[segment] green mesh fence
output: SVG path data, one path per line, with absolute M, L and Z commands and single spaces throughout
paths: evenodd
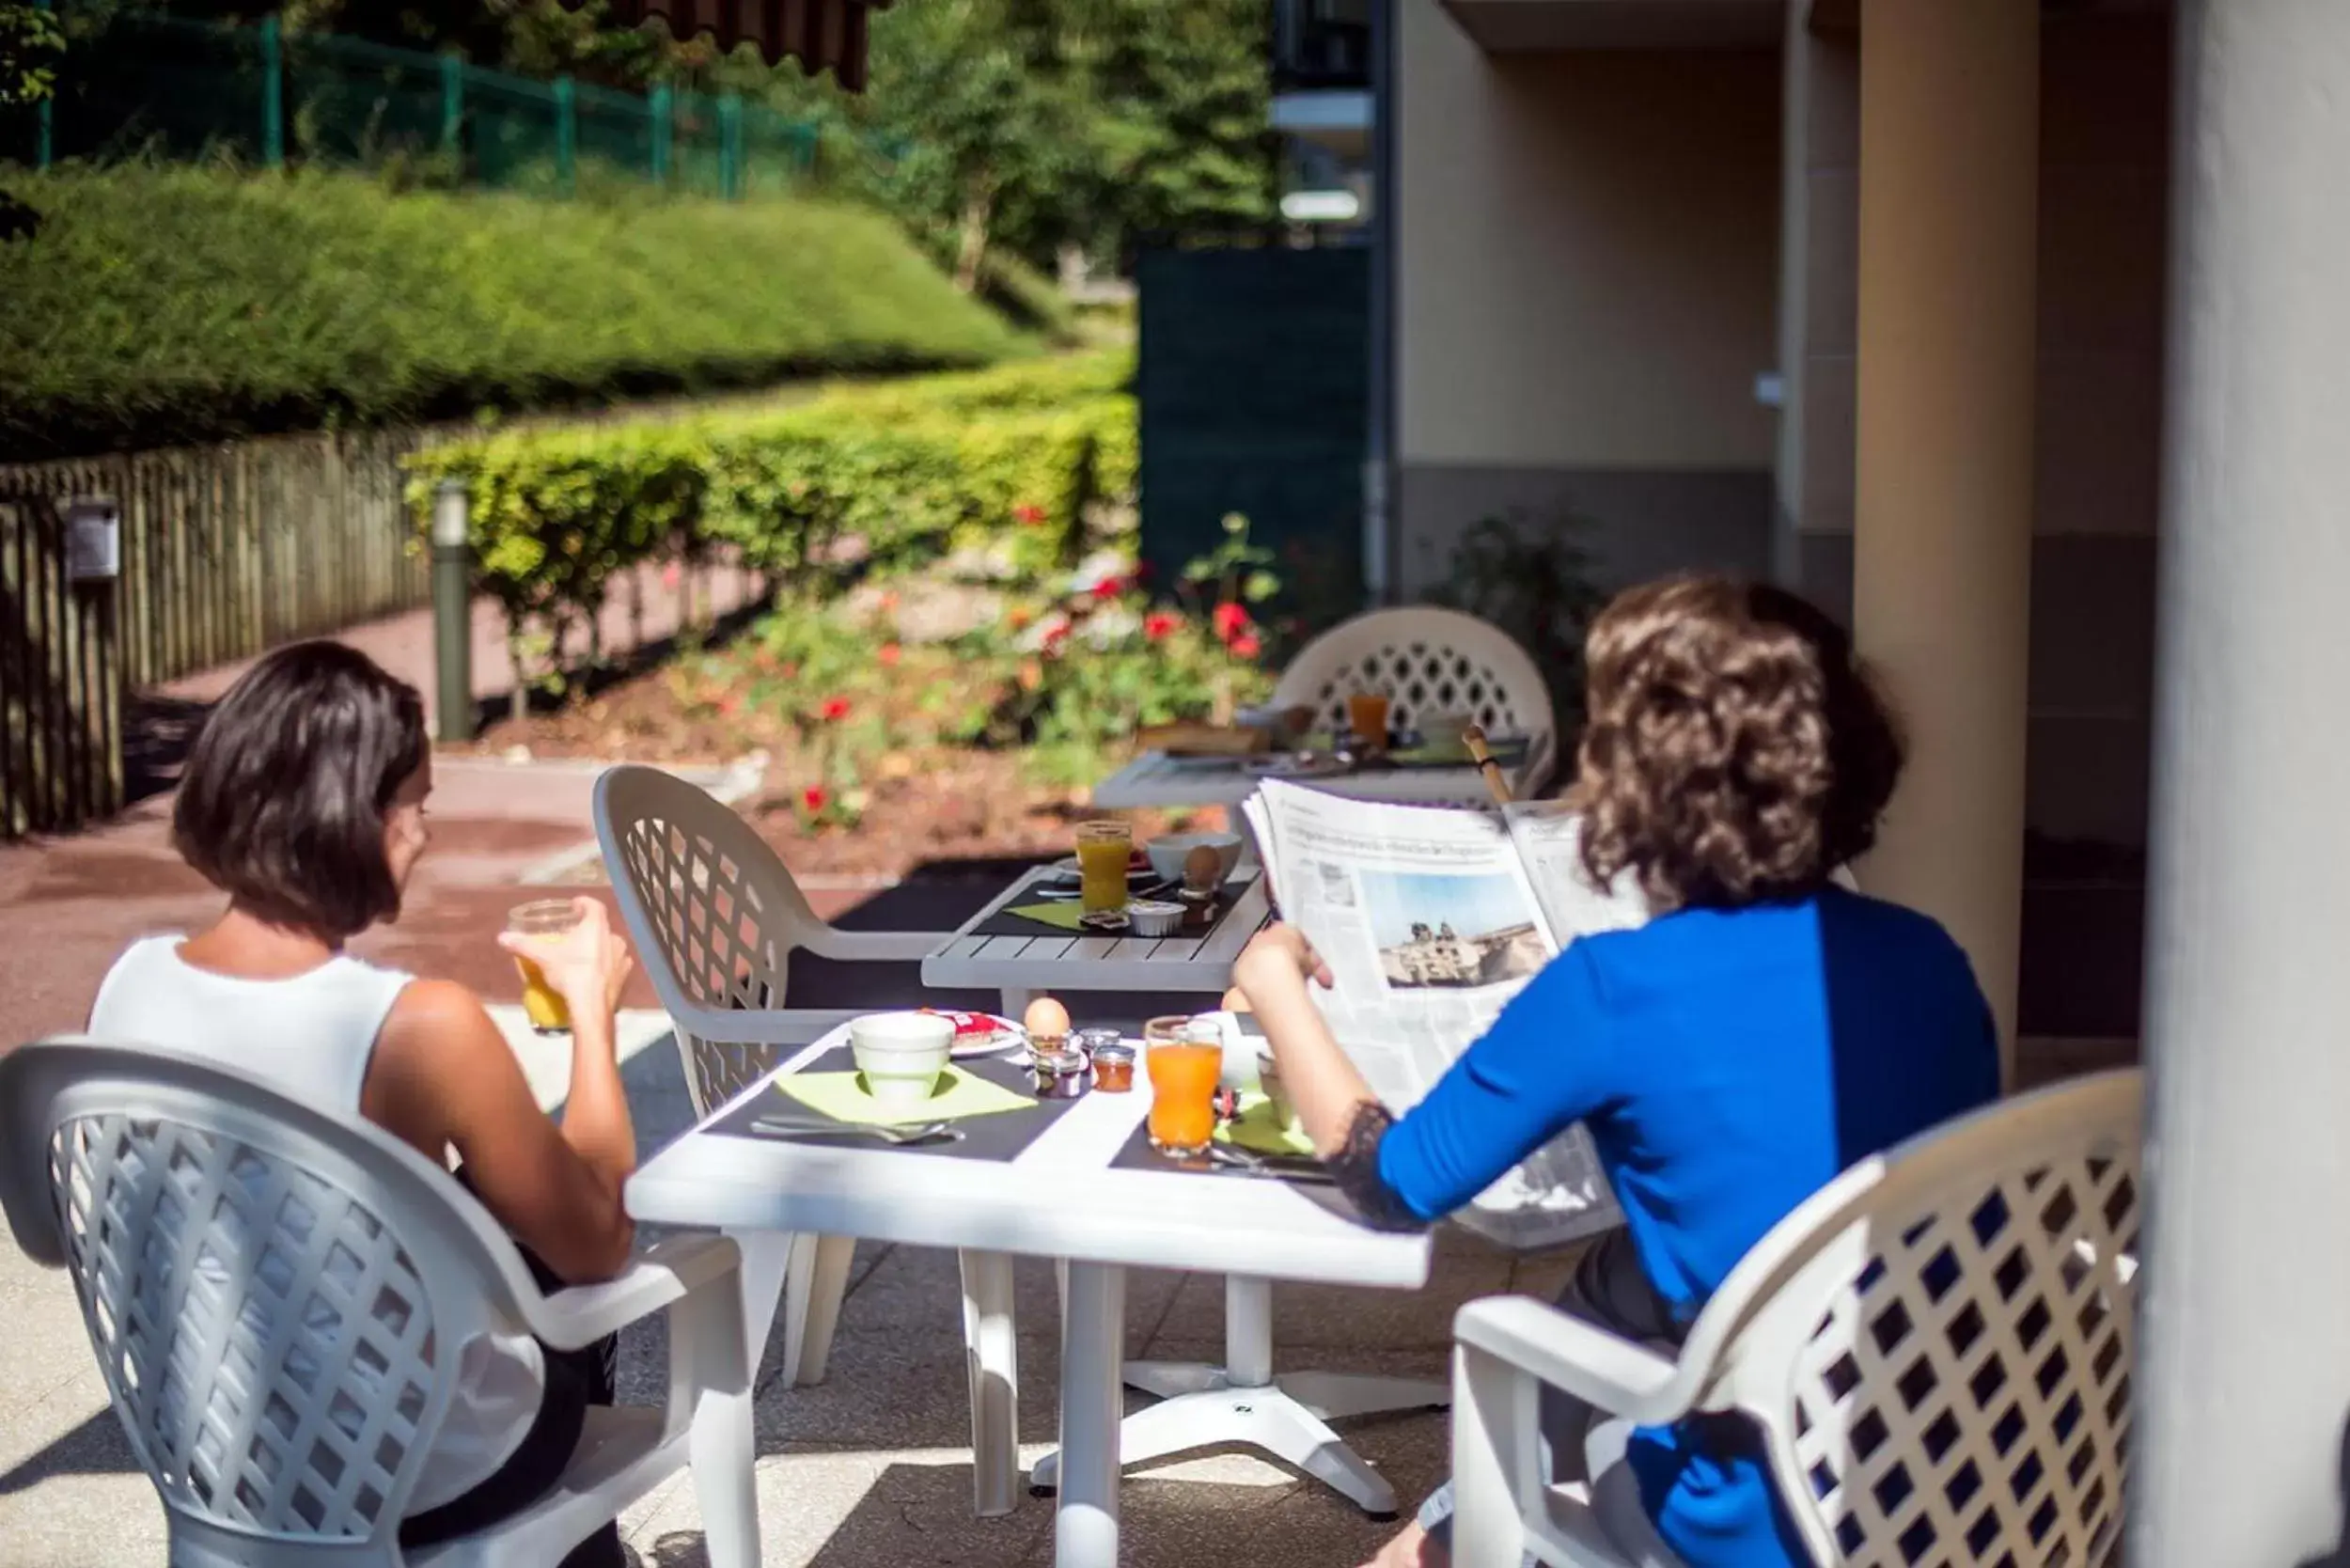
M 457 59 L 325 34 L 281 35 L 274 18 L 243 27 L 149 14 L 123 14 L 68 51 L 55 97 L 43 112 L 21 111 L 0 119 L 0 158 L 39 165 L 65 159 L 104 160 L 141 155 L 180 160 L 222 156 L 270 167 L 288 162 L 409 171 L 420 179 L 568 196 L 595 181 L 648 182 L 726 199 L 824 182 L 825 165 L 848 161 L 820 156 L 817 129 L 741 99 L 662 88 L 643 96 L 561 78 L 545 83 L 474 67 Z M 863 165 L 887 155 L 866 148 Z

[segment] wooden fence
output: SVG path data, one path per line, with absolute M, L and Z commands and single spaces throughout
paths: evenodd
M 0 839 L 72 828 L 122 807 L 121 722 L 124 695 L 300 638 L 429 601 L 430 571 L 402 502 L 400 460 L 431 438 L 419 430 L 278 437 L 223 446 L 0 467 Z M 112 583 L 68 583 L 61 504 L 72 496 L 111 496 L 120 509 L 120 576 Z

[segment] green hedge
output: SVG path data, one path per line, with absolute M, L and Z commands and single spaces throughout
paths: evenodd
M 1126 354 L 1098 353 L 885 384 L 840 387 L 791 409 L 718 414 L 684 420 L 514 432 L 431 448 L 413 461 L 412 505 L 422 523 L 437 481 L 456 478 L 468 487 L 479 586 L 501 601 L 517 630 L 531 616 L 561 622 L 588 616 L 617 572 L 643 561 L 724 547 L 773 577 L 821 596 L 860 577 L 917 570 L 961 549 L 995 550 L 1012 572 L 1031 579 L 1073 565 L 1096 504 L 1131 501 L 1137 473 L 1136 420 Z
M 729 203 L 628 193 L 564 204 L 487 193 L 394 193 L 361 177 L 325 174 L 254 177 L 200 168 L 133 165 L 9 177 L 9 190 L 42 215 L 36 236 L 0 246 L 0 456 L 28 457 L 159 445 L 349 421 L 378 423 L 774 381 L 786 376 L 985 365 L 1023 351 L 1025 339 L 987 307 L 964 296 L 887 218 L 858 209 L 800 197 Z

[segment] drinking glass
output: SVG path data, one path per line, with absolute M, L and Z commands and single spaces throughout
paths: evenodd
M 1388 733 L 1389 698 L 1384 694 L 1372 692 L 1357 692 L 1347 698 L 1350 724 L 1359 744 L 1365 748 L 1375 751 L 1385 748 Z
M 1089 923 L 1112 922 L 1114 917 L 1122 917 L 1128 902 L 1128 872 L 1132 853 L 1132 827 L 1121 820 L 1082 822 L 1075 830 L 1076 854 L 1081 874 L 1081 918 Z
M 1146 1069 L 1153 1091 L 1148 1118 L 1148 1135 L 1152 1147 L 1172 1156 L 1192 1157 L 1203 1153 L 1212 1142 L 1215 1125 L 1214 1100 L 1223 1069 L 1222 1045 L 1212 1039 L 1190 1039 L 1190 1018 L 1158 1018 L 1145 1026 Z
M 572 1024 L 566 998 L 550 984 L 537 962 L 517 954 L 516 962 L 524 985 L 523 1004 L 533 1029 L 540 1034 L 569 1033 Z M 534 901 L 510 910 L 506 928 L 510 932 L 526 934 L 561 933 L 580 924 L 581 916 L 575 902 L 566 899 Z

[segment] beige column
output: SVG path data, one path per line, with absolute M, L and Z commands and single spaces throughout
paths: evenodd
M 1996 1011 L 2012 1082 L 2024 810 L 2030 541 L 2033 505 L 2039 0 L 1865 0 L 1862 21 L 1855 621 L 1859 647 L 1880 670 L 1909 730 L 1912 760 L 1879 848 L 1860 872 L 1868 889 L 1936 916 L 1966 949 Z

